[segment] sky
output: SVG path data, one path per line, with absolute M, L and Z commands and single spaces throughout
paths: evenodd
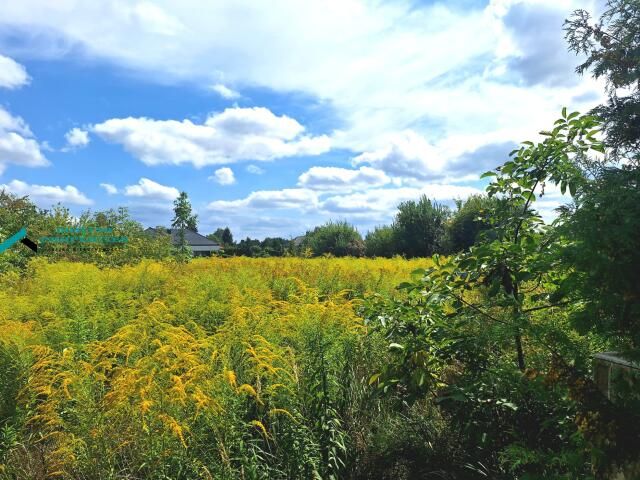
M 4 3 L 0 17 L 0 189 L 29 197 L 43 209 L 60 202 L 76 213 L 124 206 L 145 226 L 170 225 L 173 201 L 180 191 L 186 191 L 199 218 L 199 231 L 207 233 L 228 225 L 236 238 L 294 237 L 328 220 L 347 220 L 364 233 L 377 225 L 391 223 L 398 203 L 425 195 L 445 205 L 485 189 L 478 175 L 503 163 L 518 142 L 538 139 L 537 132 L 551 126 L 563 107 L 584 112 L 602 101 L 604 86 L 573 71 L 581 59 L 567 51 L 561 24 L 578 7 L 598 14 L 596 2 L 563 0 L 417 1 L 314 0 L 228 1 L 24 0 Z M 553 189 L 537 205 L 547 218 L 564 199 Z

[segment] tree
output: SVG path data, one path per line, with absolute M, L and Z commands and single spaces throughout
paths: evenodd
M 225 229 L 220 229 L 216 230 L 215 234 L 220 237 L 221 243 L 225 246 L 232 246 L 234 243 L 233 235 L 228 227 L 223 228 Z
M 483 195 L 472 195 L 466 201 L 456 200 L 456 210 L 452 215 L 446 225 L 446 250 L 455 253 L 468 249 L 475 244 L 478 239 L 479 234 L 490 229 L 490 222 L 488 217 L 492 210 L 496 208 L 498 201 L 494 196 L 493 198 Z
M 365 247 L 366 255 L 370 257 L 385 257 L 389 258 L 397 253 L 396 238 L 394 230 L 391 226 L 379 226 L 368 232 L 365 238 Z
M 637 252 L 637 239 L 640 235 L 639 209 L 640 187 L 640 2 L 632 0 L 609 0 L 605 11 L 596 24 L 592 23 L 590 13 L 578 9 L 565 23 L 566 37 L 572 50 L 586 55 L 588 59 L 576 68 L 580 75 L 591 70 L 593 77 L 606 79 L 608 101 L 593 111 L 603 120 L 606 144 L 610 149 L 607 156 L 594 165 L 589 183 L 577 192 L 574 208 L 564 210 L 560 220 L 561 232 L 569 241 L 562 261 L 567 277 L 564 284 L 563 294 L 582 302 L 572 316 L 580 330 L 593 329 L 617 338 L 621 333 L 631 342 L 627 347 L 640 347 L 640 292 L 638 288 L 637 273 L 640 269 L 640 258 Z M 609 160 L 627 160 L 617 168 Z
M 574 294 L 577 281 L 569 282 L 559 259 L 572 250 L 571 241 L 553 225 L 545 225 L 534 204 L 550 183 L 577 198 L 578 208 L 586 214 L 590 209 L 580 197 L 595 195 L 593 206 L 600 213 L 598 204 L 615 190 L 604 184 L 597 195 L 591 192 L 593 180 L 589 178 L 587 155 L 603 152 L 603 144 L 596 136 L 600 125 L 595 117 L 562 111 L 562 116 L 538 143 L 524 142 L 501 167 L 482 176 L 493 177 L 486 193 L 513 206 L 505 209 L 498 203 L 489 216 L 493 235 L 482 236 L 472 250 L 444 259 L 434 255 L 435 265 L 419 273 L 419 279 L 401 285 L 405 298 L 376 300 L 383 306 L 364 307 L 374 332 L 383 334 L 389 342 L 390 359 L 370 381 L 383 392 L 392 392 L 414 402 L 428 394 L 437 394 L 440 405 L 449 405 L 450 413 L 463 420 L 460 429 L 475 430 L 484 440 L 471 442 L 486 448 L 485 438 L 491 439 L 491 450 L 506 453 L 515 446 L 515 460 L 538 450 L 539 438 L 527 438 L 527 428 L 514 436 L 508 448 L 499 438 L 501 411 L 511 410 L 506 425 L 527 424 L 527 418 L 556 417 L 558 424 L 573 415 L 576 425 L 553 432 L 553 438 L 563 438 L 557 446 L 577 454 L 583 444 L 599 454 L 590 458 L 596 478 L 606 478 L 604 472 L 613 466 L 637 459 L 637 449 L 626 447 L 640 441 L 638 410 L 630 407 L 639 395 L 631 389 L 631 401 L 613 406 L 591 380 L 589 352 L 581 351 L 584 340 L 567 327 L 567 318 L 574 310 L 581 311 L 585 300 L 581 293 Z M 597 221 L 604 220 L 604 228 L 621 221 L 616 234 L 623 236 L 620 260 L 639 258 L 634 249 L 638 232 L 638 177 L 625 179 L 622 183 L 630 192 L 623 200 L 625 213 L 635 216 L 627 225 L 620 217 L 605 218 L 591 215 L 587 237 L 602 236 Z M 557 457 L 539 455 L 540 466 L 527 472 L 552 472 Z M 605 255 L 600 261 L 604 265 L 609 254 L 616 258 L 614 243 L 605 238 L 606 249 L 598 245 L 594 250 Z M 635 297 L 638 286 L 626 281 L 613 288 Z M 625 345 L 615 324 L 608 345 Z M 573 466 L 569 463 L 560 477 L 580 478 Z M 590 264 L 591 246 L 580 251 L 582 265 Z M 486 415 L 489 404 L 503 406 Z M 448 372 L 452 367 L 460 373 L 451 379 Z M 551 384 L 560 395 L 549 395 Z M 607 276 L 601 275 L 592 279 L 600 282 Z M 591 346 L 601 347 L 602 337 Z M 602 239 L 591 238 L 596 245 Z
M 185 239 L 185 230 L 187 229 L 197 231 L 197 215 L 192 214 L 192 208 L 186 192 L 181 192 L 174 202 L 174 217 L 172 221 L 172 227 L 178 230 L 179 243 L 178 248 L 180 254 L 185 255 L 191 253 Z
M 598 107 L 592 112 L 602 119 L 606 133 L 606 143 L 611 149 L 611 156 L 618 158 L 628 155 L 640 163 L 640 3 L 636 0 L 608 0 L 606 10 L 600 18 L 598 23 L 592 23 L 590 14 L 584 10 L 576 10 L 571 17 L 565 21 L 565 31 L 570 50 L 587 56 L 586 60 L 576 68 L 580 75 L 591 69 L 594 78 L 606 78 L 608 99 L 606 104 Z
M 261 241 L 247 237 L 236 244 L 234 251 L 234 255 L 246 256 L 251 257 L 258 257 L 262 255 Z
M 407 201 L 400 204 L 393 226 L 398 243 L 398 251 L 409 257 L 427 257 L 437 252 L 441 252 L 443 248 L 445 228 L 445 224 L 450 214 L 449 209 L 445 206 L 433 202 L 424 195 L 417 201 Z
M 317 227 L 312 231 L 307 232 L 303 244 L 303 248 L 309 248 L 313 251 L 314 255 L 330 254 L 336 256 L 353 256 L 358 257 L 364 255 L 364 244 L 361 236 L 355 227 L 344 221 L 335 222 L 330 221 L 325 224 Z
M 260 245 L 264 253 L 265 254 L 271 256 L 284 256 L 286 252 L 290 249 L 290 241 L 286 239 L 279 237 L 267 237 L 262 241 Z
M 602 172 L 584 188 L 577 191 L 574 208 L 565 208 L 559 220 L 559 231 L 568 242 L 562 256 L 562 265 L 567 276 L 563 281 L 561 295 L 580 306 L 571 312 L 574 324 L 580 332 L 596 331 L 612 339 L 626 338 L 629 343 L 620 346 L 630 349 L 640 347 L 640 283 L 637 278 L 640 267 L 640 250 L 637 243 L 640 238 L 640 169 L 625 169 L 611 168 Z
M 172 222 L 172 227 L 182 230 L 187 229 L 197 232 L 197 215 L 192 213 L 192 207 L 186 192 L 181 192 L 174 202 L 174 218 Z

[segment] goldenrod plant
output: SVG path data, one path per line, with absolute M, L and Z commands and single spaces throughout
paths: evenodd
M 23 272 L 7 271 L 0 278 L 0 478 L 41 479 L 64 478 L 344 478 L 352 468 L 358 436 L 353 433 L 364 425 L 360 412 L 367 387 L 366 382 L 378 360 L 358 312 L 363 298 L 374 291 L 393 294 L 395 285 L 418 266 L 429 266 L 428 260 L 304 258 L 253 259 L 236 257 L 199 259 L 186 263 L 146 260 L 136 265 L 103 268 L 87 263 L 53 262 L 46 258 L 33 258 Z

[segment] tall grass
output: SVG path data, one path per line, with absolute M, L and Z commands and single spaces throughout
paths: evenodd
M 355 475 L 357 458 L 375 418 L 375 402 L 367 393 L 367 380 L 381 360 L 383 348 L 365 334 L 366 329 L 357 314 L 360 299 L 370 293 L 387 294 L 414 269 L 426 266 L 427 260 L 284 259 L 199 259 L 187 264 L 143 262 L 135 266 L 100 269 L 90 264 L 33 261 L 23 277 L 8 272 L 0 280 L 0 477 L 27 479 L 66 478 L 99 479 L 160 478 L 342 478 Z

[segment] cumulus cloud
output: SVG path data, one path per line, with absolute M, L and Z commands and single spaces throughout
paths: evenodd
M 162 185 L 147 178 L 142 177 L 139 181 L 138 184 L 125 186 L 124 193 L 127 196 L 134 197 L 138 197 L 150 200 L 164 200 L 173 201 L 179 194 L 178 188 Z
M 316 155 L 326 152 L 331 145 L 328 136 L 311 136 L 303 134 L 305 128 L 294 119 L 285 115 L 277 116 L 268 109 L 260 107 L 248 108 L 235 107 L 210 115 L 203 124 L 194 123 L 190 120 L 157 120 L 146 118 L 125 118 L 111 119 L 93 126 L 93 131 L 107 141 L 121 144 L 130 153 L 148 165 L 191 163 L 198 168 L 208 165 L 232 163 L 244 160 L 268 161 L 278 158 L 299 155 Z
M 384 171 L 365 166 L 355 170 L 336 167 L 316 167 L 311 168 L 299 176 L 298 185 L 302 187 L 320 191 L 341 191 L 362 190 L 387 184 L 392 180 L 389 177 Z
M 258 166 L 254 165 L 249 165 L 245 168 L 247 172 L 255 175 L 261 175 L 265 173 L 264 169 Z
M 427 184 L 419 188 L 402 187 L 398 188 L 375 188 L 361 192 L 320 192 L 305 188 L 261 191 L 254 192 L 243 198 L 235 200 L 219 200 L 211 202 L 208 206 L 206 215 L 201 215 L 201 220 L 214 227 L 226 223 L 241 235 L 280 236 L 299 235 L 310 229 L 331 219 L 345 219 L 364 231 L 378 225 L 391 222 L 396 212 L 399 202 L 410 200 L 416 200 L 423 194 L 441 203 L 452 204 L 454 199 L 463 198 L 480 192 L 477 188 L 443 184 Z M 299 214 L 291 217 L 291 211 Z
M 28 84 L 30 79 L 24 67 L 11 58 L 4 56 L 0 54 L 0 87 L 11 89 L 15 89 Z
M 107 183 L 100 183 L 100 187 L 101 187 L 105 190 L 107 194 L 112 195 L 116 194 L 118 193 L 118 189 L 113 184 Z
M 230 185 L 235 183 L 236 181 L 233 171 L 227 167 L 223 167 L 216 170 L 213 176 L 209 177 L 209 179 L 213 180 L 217 183 L 221 185 Z
M 503 141 L 499 139 L 518 135 L 501 130 L 490 134 L 476 135 L 453 136 L 435 144 L 413 131 L 409 130 L 396 134 L 387 136 L 386 143 L 377 149 L 363 152 L 352 159 L 352 165 L 366 164 L 382 171 L 389 176 L 394 184 L 407 186 L 418 185 L 425 182 L 458 183 L 477 180 L 480 173 L 504 163 L 509 158 L 508 153 L 518 145 L 511 141 Z M 535 139 L 538 135 L 529 135 L 522 137 Z
M 42 207 L 48 207 L 59 202 L 63 204 L 82 205 L 90 205 L 94 202 L 88 198 L 74 186 L 68 185 L 64 187 L 43 185 L 29 184 L 19 180 L 13 180 L 7 184 L 0 184 L 0 190 L 5 190 L 19 196 L 27 196 L 38 205 Z
M 222 84 L 218 83 L 211 86 L 211 90 L 217 93 L 222 97 L 229 100 L 236 99 L 241 96 L 238 91 L 233 90 L 226 86 Z
M 571 75 L 568 70 L 576 59 L 562 57 L 561 21 L 576 8 L 592 8 L 596 0 L 491 0 L 461 9 L 452 2 L 370 2 L 363 0 L 285 0 L 276 4 L 239 0 L 235 2 L 208 2 L 138 3 L 125 7 L 119 2 L 103 4 L 98 2 L 74 3 L 22 1 L 5 6 L 0 24 L 19 31 L 29 32 L 21 48 L 36 56 L 57 57 L 82 49 L 85 53 L 167 81 L 196 81 L 203 85 L 220 84 L 249 85 L 281 92 L 300 92 L 325 101 L 344 123 L 334 137 L 336 145 L 359 151 L 379 149 L 379 140 L 384 134 L 409 129 L 444 137 L 456 132 L 479 134 L 518 125 L 532 133 L 546 127 L 569 97 L 578 98 L 593 86 L 588 78 L 565 82 Z M 158 48 L 158 33 L 172 35 L 171 41 Z M 575 109 L 587 110 L 595 101 L 574 105 Z M 504 74 L 511 67 L 517 75 Z M 509 137 L 500 141 L 520 141 Z M 546 38 L 553 28 L 553 39 Z
M 5 169 L 8 164 L 12 164 L 30 167 L 38 167 L 50 165 L 48 161 L 44 156 L 38 143 L 34 138 L 33 134 L 26 123 L 19 117 L 15 117 L 0 106 L 0 174 Z
M 318 204 L 318 198 L 316 193 L 311 190 L 299 188 L 300 189 L 267 190 L 253 192 L 243 199 L 233 200 L 220 200 L 211 202 L 207 207 L 209 211 L 228 212 L 232 212 L 237 209 L 293 209 L 306 210 L 315 209 Z
M 387 144 L 378 149 L 362 153 L 351 160 L 353 165 L 368 164 L 395 177 L 406 178 L 429 179 L 442 175 L 445 163 L 443 153 L 433 146 L 422 136 L 413 131 L 408 130 L 390 137 Z
M 65 134 L 65 138 L 67 142 L 67 148 L 79 148 L 84 147 L 89 144 L 90 140 L 89 139 L 88 132 L 79 128 L 73 128 Z
M 426 195 L 430 199 L 442 202 L 451 201 L 458 198 L 465 198 L 473 194 L 482 193 L 477 189 L 472 187 L 438 184 L 427 184 L 420 188 L 412 188 L 408 187 L 396 188 L 373 189 L 360 193 L 332 196 L 324 200 L 321 204 L 321 209 L 329 213 L 359 215 L 378 215 L 384 217 L 389 217 L 395 212 L 398 205 L 403 201 L 416 200 L 422 195 Z

